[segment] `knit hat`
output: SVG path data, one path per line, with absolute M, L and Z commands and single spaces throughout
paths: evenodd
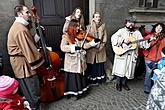
M 8 95 L 12 93 L 18 86 L 18 81 L 13 78 L 12 78 L 8 76 L 2 75 L 4 76 L 0 76 L 0 95 Z
M 136 22 L 136 18 L 131 16 L 129 17 L 128 17 L 124 20 L 127 21 L 132 22 Z
M 165 47 L 162 48 L 162 52 L 165 56 Z
M 150 34 L 153 28 L 153 26 L 151 25 L 145 25 L 144 28 L 144 30 L 146 34 Z

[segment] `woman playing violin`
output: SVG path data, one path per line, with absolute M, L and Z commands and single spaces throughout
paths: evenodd
M 104 24 L 101 20 L 101 17 L 99 12 L 95 12 L 93 15 L 93 18 L 91 23 L 87 28 L 88 31 L 89 29 L 89 33 L 93 33 L 95 37 L 96 38 L 100 39 L 100 40 L 99 44 L 95 47 L 91 49 L 90 48 L 87 52 L 87 64 L 88 64 L 87 68 L 87 72 L 89 76 L 88 79 L 89 77 L 89 82 L 92 84 L 99 84 L 104 82 L 105 80 L 105 75 L 104 64 L 106 61 L 106 49 L 107 35 L 106 31 L 105 22 Z
M 88 48 L 96 46 L 99 43 L 95 43 L 95 39 L 90 42 L 86 42 L 85 39 L 78 39 L 77 37 L 77 33 L 79 29 L 79 23 L 77 20 L 73 19 L 74 20 L 71 20 L 69 24 L 66 32 L 62 35 L 62 39 L 61 44 L 60 46 L 62 51 L 65 52 L 64 67 L 64 72 L 65 70 L 64 77 L 64 96 L 67 96 L 65 97 L 69 98 L 72 96 L 76 96 L 78 100 L 82 96 L 87 92 L 88 86 L 86 82 L 85 69 L 86 71 L 86 51 L 83 49 L 88 49 Z
M 149 65 L 149 64 L 153 64 L 150 62 L 158 62 L 160 60 L 161 56 L 161 51 L 165 44 L 165 36 L 164 38 L 165 30 L 165 25 L 162 23 L 158 23 L 154 25 L 152 31 L 151 30 L 151 34 L 148 35 L 144 38 L 151 38 L 150 47 L 146 50 L 143 51 L 144 55 L 145 63 L 146 67 L 146 71 L 144 83 L 144 92 L 148 94 L 149 92 L 150 94 L 150 91 L 153 85 L 153 81 L 151 79 L 152 73 L 152 69 L 154 68 L 150 68 Z

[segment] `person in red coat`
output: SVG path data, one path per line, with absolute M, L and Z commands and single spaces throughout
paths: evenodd
M 1 76 L 0 77 L 0 110 L 31 110 L 30 106 L 29 108 L 29 103 L 22 97 L 17 93 L 19 83 L 18 85 L 18 81 L 13 78 L 12 78 L 8 76 L 3 75 Z
M 165 45 L 165 25 L 162 23 L 158 23 L 154 25 L 150 35 L 145 36 L 145 38 L 150 38 L 150 47 L 147 49 L 143 51 L 145 62 L 146 67 L 146 71 L 144 83 L 144 92 L 148 94 L 149 92 L 150 94 L 150 91 L 153 85 L 153 81 L 151 79 L 153 72 L 154 66 L 153 68 L 154 63 L 156 63 L 160 60 L 161 56 L 161 53 L 162 49 Z

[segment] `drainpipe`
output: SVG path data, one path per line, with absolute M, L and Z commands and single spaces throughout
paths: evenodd
M 96 0 L 89 0 L 89 22 L 90 22 L 93 16 L 93 14 L 95 11 Z

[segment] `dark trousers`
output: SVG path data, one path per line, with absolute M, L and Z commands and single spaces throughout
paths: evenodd
M 33 110 L 33 109 L 36 110 L 39 108 L 40 89 L 39 83 L 39 79 L 37 75 L 34 75 L 30 77 L 19 79 L 18 79 L 20 87 L 21 90 L 27 101 L 29 101 L 30 105 L 32 109 Z
M 149 93 L 150 92 L 153 85 L 153 81 L 151 79 L 153 72 L 153 68 L 150 68 L 149 66 L 152 61 L 150 60 L 145 60 L 146 68 L 146 72 L 144 82 L 144 91 Z
M 122 77 L 116 76 L 116 84 L 120 86 L 122 86 L 123 84 L 123 86 L 127 85 L 126 80 L 127 82 L 127 78 L 126 77 Z

